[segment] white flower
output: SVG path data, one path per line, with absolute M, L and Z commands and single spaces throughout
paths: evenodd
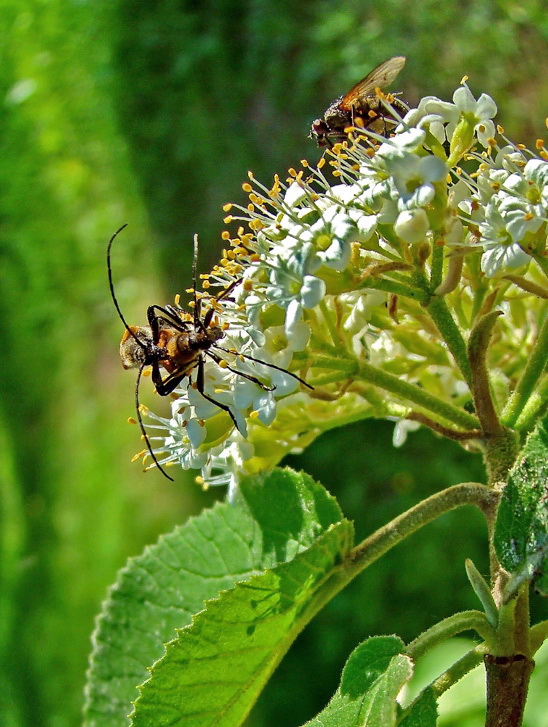
M 292 235 L 290 239 L 292 244 L 288 249 L 275 248 L 271 251 L 267 264 L 267 270 L 270 280 L 265 292 L 268 299 L 285 308 L 296 303 L 305 308 L 311 308 L 318 304 L 325 293 L 325 282 L 310 274 L 320 265 L 312 242 L 303 243 Z
M 376 153 L 376 157 L 381 160 L 389 160 L 402 155 L 414 152 L 421 148 L 426 138 L 426 134 L 424 130 L 417 128 L 411 128 L 395 135 L 382 144 Z
M 394 447 L 398 448 L 402 446 L 406 441 L 408 433 L 416 431 L 421 427 L 419 422 L 407 419 L 400 419 L 396 424 L 394 429 L 392 441 Z
M 295 207 L 300 204 L 306 200 L 308 195 L 306 189 L 301 185 L 295 182 L 288 187 L 288 188 L 285 194 L 284 199 L 285 204 L 291 207 Z
M 485 211 L 485 221 L 479 225 L 481 236 L 480 244 L 483 248 L 484 252 L 482 256 L 481 267 L 488 278 L 494 277 L 502 269 L 519 267 L 530 261 L 530 257 L 520 246 L 511 233 L 497 203 L 498 199 L 493 199 L 487 205 Z
M 483 94 L 476 100 L 465 83 L 454 92 L 452 104 L 433 97 L 426 97 L 421 100 L 417 109 L 410 110 L 405 117 L 402 126 L 411 125 L 427 128 L 442 144 L 446 139 L 450 140 L 461 118 L 465 117 L 469 119 L 473 126 L 474 132 L 482 145 L 488 147 L 488 140 L 495 135 L 495 127 L 492 119 L 497 113 L 496 104 L 490 96 Z
M 234 388 L 234 402 L 236 407 L 244 412 L 250 410 L 258 412 L 259 418 L 266 425 L 270 424 L 276 417 L 276 400 L 273 391 L 265 391 L 253 382 L 245 378 L 241 377 L 236 380 Z
M 432 96 L 427 96 L 420 100 L 418 108 L 410 110 L 406 115 L 401 126 L 404 128 L 408 126 L 415 126 L 422 129 L 428 129 L 436 138 L 442 144 L 446 139 L 445 124 L 455 121 L 456 114 L 454 105 L 448 102 L 442 101 L 436 97 Z
M 405 210 L 400 213 L 394 225 L 394 230 L 401 239 L 411 244 L 419 242 L 424 240 L 429 229 L 429 221 L 426 213 L 422 208 L 411 210 Z
M 545 210 L 548 209 L 548 161 L 537 159 L 532 159 L 527 162 L 523 171 L 525 179 L 533 185 L 538 194 L 538 201 L 543 205 Z M 526 194 L 530 198 L 532 190 L 530 190 Z
M 434 183 L 443 180 L 448 172 L 443 161 L 434 156 L 420 157 L 414 154 L 407 154 L 392 159 L 387 162 L 387 168 L 391 175 L 398 194 L 397 201 L 399 211 L 427 206 L 435 196 Z
M 301 233 L 300 238 L 304 241 L 310 241 L 313 245 L 318 259 L 325 265 L 339 271 L 344 270 L 348 264 L 350 256 L 350 240 L 355 233 L 356 229 L 354 222 L 347 214 L 339 211 L 337 207 L 331 206 L 323 212 L 321 218 Z
M 495 135 L 495 127 L 492 120 L 497 112 L 497 107 L 493 99 L 483 92 L 477 101 L 474 98 L 467 85 L 464 84 L 454 92 L 453 101 L 460 116 L 465 116 L 473 119 L 475 132 L 479 141 L 484 147 L 488 147 L 488 140 Z

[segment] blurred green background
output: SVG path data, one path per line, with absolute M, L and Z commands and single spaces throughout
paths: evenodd
M 128 460 L 141 446 L 137 430 L 125 424 L 133 409 L 134 376 L 121 370 L 117 350 L 121 329 L 106 286 L 105 248 L 110 235 L 125 221 L 129 226 L 117 241 L 113 257 L 117 293 L 128 320 L 142 323 L 147 305 L 169 301 L 190 284 L 191 236 L 201 234 L 201 270 L 207 269 L 221 249 L 222 203 L 244 199 L 240 186 L 249 168 L 266 182 L 304 157 L 315 162 L 320 153 L 306 137 L 312 119 L 374 66 L 392 55 L 405 54 L 409 60 L 397 83 L 409 102 L 432 92 L 447 99 L 466 72 L 473 92 L 488 91 L 499 104 L 499 121 L 514 140 L 530 144 L 545 132 L 548 17 L 544 0 L 347 1 L 241 0 L 162 0 L 146 3 L 141 0 L 0 0 L 0 95 L 0 323 L 2 347 L 0 434 L 0 724 L 4 727 L 67 727 L 79 724 L 89 638 L 105 589 L 127 558 L 223 493 L 203 493 L 181 472 L 173 485 L 156 472 L 145 474 Z M 326 609 L 296 643 L 249 721 L 254 725 L 300 724 L 323 706 L 334 689 L 347 654 L 369 634 L 398 632 L 405 640 L 459 608 L 477 607 L 464 578 L 463 559 L 469 557 L 486 570 L 484 531 L 478 514 L 468 510 L 447 516 L 378 563 Z M 482 476 L 478 459 L 421 431 L 397 452 L 391 448 L 391 424 L 371 422 L 328 435 L 291 465 L 306 468 L 335 493 L 362 536 L 436 489 Z M 473 705 L 451 725 L 478 725 Z M 528 727 L 542 725 L 533 715 Z

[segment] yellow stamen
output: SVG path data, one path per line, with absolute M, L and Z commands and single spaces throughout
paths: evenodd
M 147 452 L 147 450 L 143 449 L 143 450 L 133 456 L 130 461 L 133 463 L 139 459 L 143 458 Z

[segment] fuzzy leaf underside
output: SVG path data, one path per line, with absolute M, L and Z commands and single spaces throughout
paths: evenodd
M 497 555 L 504 568 L 514 575 L 517 584 L 524 580 L 535 581 L 536 588 L 544 595 L 548 595 L 548 417 L 540 422 L 528 438 L 511 472 L 499 506 L 494 538 Z

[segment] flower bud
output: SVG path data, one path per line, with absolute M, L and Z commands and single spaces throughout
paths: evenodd
M 399 238 L 408 243 L 412 244 L 423 241 L 429 229 L 429 224 L 428 217 L 424 209 L 420 208 L 412 210 L 406 210 L 400 213 L 394 225 L 394 229 Z

